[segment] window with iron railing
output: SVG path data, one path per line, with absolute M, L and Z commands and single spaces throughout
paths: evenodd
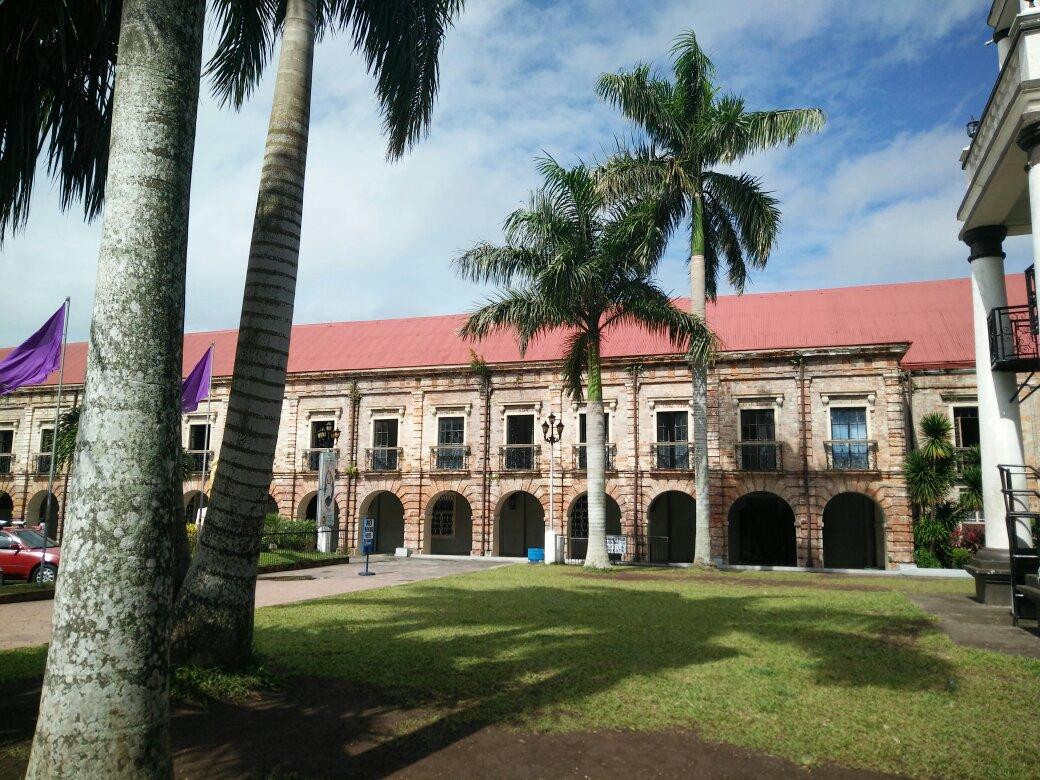
M 539 469 L 540 463 L 541 445 L 529 444 L 512 444 L 500 447 L 500 457 L 501 469 L 507 471 L 535 471 Z
M 436 471 L 461 471 L 468 468 L 468 462 L 469 448 L 465 446 L 465 418 L 461 416 L 438 417 L 438 445 L 432 450 L 431 467 Z
M 11 474 L 13 470 L 14 458 L 13 449 L 14 431 L 10 429 L 0 429 L 0 474 Z
M 583 443 L 573 446 L 573 461 L 575 469 L 581 471 L 587 470 L 588 466 L 587 449 L 587 445 Z M 616 449 L 616 445 L 609 442 L 605 444 L 604 453 L 604 464 L 605 470 L 610 471 L 616 470 L 615 461 Z
M 393 447 L 374 447 L 366 450 L 366 463 L 368 471 L 381 472 L 395 472 L 400 470 L 403 452 L 403 448 Z
M 587 451 L 586 447 L 587 437 L 587 415 L 583 411 L 579 416 L 579 443 L 574 447 L 575 469 L 582 470 L 587 470 Z M 614 446 L 610 442 L 610 412 L 605 412 L 603 416 L 604 421 L 605 465 L 606 470 L 614 470 Z
M 865 407 L 843 407 L 831 409 L 831 440 L 824 442 L 827 459 L 827 468 L 833 470 L 856 470 L 863 471 L 876 469 L 876 442 L 868 438 L 867 412 Z
M 740 414 L 740 428 L 741 440 L 736 446 L 738 468 L 747 471 L 778 471 L 781 467 L 781 454 L 780 445 L 775 439 L 775 422 L 773 409 L 741 409 Z
M 655 468 L 663 470 L 690 470 L 689 416 L 687 411 L 661 411 L 656 414 L 657 441 L 651 445 L 652 453 L 652 461 Z

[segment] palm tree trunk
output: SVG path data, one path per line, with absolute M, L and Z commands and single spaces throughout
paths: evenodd
M 210 504 L 196 554 L 177 602 L 173 647 L 174 661 L 234 668 L 250 660 L 252 649 L 254 604 L 260 529 L 271 479 L 284 392 L 297 275 L 309 125 L 315 30 L 315 0 L 289 0 L 287 9 L 249 257 L 239 334 L 225 429 Z
M 695 564 L 705 565 L 709 563 L 711 555 L 710 532 L 710 514 L 707 421 L 708 415 L 707 366 L 695 363 L 692 367 L 693 387 L 693 448 L 696 494 L 696 523 L 694 557 Z M 702 196 L 698 193 L 695 197 L 692 211 L 690 271 L 691 287 L 691 313 L 706 321 L 706 270 Z
M 588 352 L 588 386 L 586 410 L 586 439 L 588 538 L 585 566 L 591 568 L 608 568 L 610 564 L 606 543 L 605 438 L 601 373 L 598 335 L 594 336 Z
M 54 613 L 54 628 L 27 777 L 169 777 L 172 773 L 168 728 L 169 636 L 172 610 L 173 524 L 179 522 L 180 387 L 189 199 L 200 75 L 205 4 L 203 0 L 124 0 L 105 204 L 82 417 L 79 428 Z

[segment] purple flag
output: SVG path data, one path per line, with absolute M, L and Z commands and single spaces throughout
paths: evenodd
M 197 409 L 200 402 L 208 397 L 212 373 L 212 365 L 213 347 L 211 346 L 184 381 L 182 386 L 181 405 L 181 412 L 191 412 Z
M 58 369 L 60 365 L 66 307 L 64 303 L 55 314 L 35 333 L 27 340 L 10 352 L 0 363 L 0 396 L 8 394 L 23 386 L 41 384 L 50 373 Z

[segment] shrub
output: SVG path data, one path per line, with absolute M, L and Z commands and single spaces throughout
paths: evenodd
M 919 568 L 943 568 L 942 564 L 936 555 L 926 548 L 919 548 L 914 552 L 915 562 Z
M 967 548 L 961 547 L 956 547 L 951 550 L 951 563 L 954 568 L 963 568 L 973 556 L 973 552 Z

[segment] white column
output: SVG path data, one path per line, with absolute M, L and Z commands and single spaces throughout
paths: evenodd
M 964 238 L 971 251 L 972 290 L 982 472 L 986 548 L 993 550 L 1008 550 L 1008 539 L 1005 522 L 1005 510 L 997 466 L 1001 464 L 1024 464 L 1019 406 L 1011 400 L 1017 387 L 1016 373 L 992 371 L 988 330 L 988 316 L 993 309 L 1007 305 L 1002 242 L 1007 233 L 1005 228 L 997 226 L 977 228 L 966 232 Z
M 998 30 L 994 33 L 993 41 L 997 50 L 998 58 L 998 70 L 1003 68 L 1005 62 L 1010 51 L 1011 45 L 1011 40 L 1009 36 L 1009 30 L 1005 28 L 1006 29 Z
M 1034 260 L 1040 259 L 1040 123 L 1032 123 L 1024 127 L 1020 132 L 1017 139 L 1017 143 L 1026 153 L 1028 157 L 1027 169 L 1032 235 L 1033 254 Z M 1040 263 L 1035 263 L 1034 273 L 1040 273 Z M 1040 291 L 1040 284 L 1035 288 Z M 1040 274 L 1036 279 L 1040 282 Z

